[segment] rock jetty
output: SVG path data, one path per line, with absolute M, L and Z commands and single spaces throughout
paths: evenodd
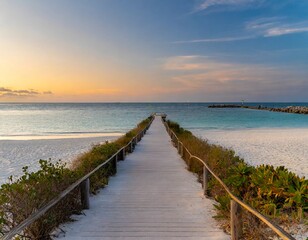
M 308 107 L 304 106 L 287 106 L 289 107 L 281 108 L 270 108 L 270 111 L 281 112 L 293 113 L 302 114 L 308 114 Z
M 216 105 L 211 105 L 207 107 L 209 108 L 240 108 L 244 107 L 240 105 L 228 104 L 220 104 Z
M 207 107 L 210 108 L 245 108 L 257 110 L 266 110 L 276 112 L 294 113 L 297 114 L 308 114 L 308 107 L 306 106 L 290 106 L 282 108 L 273 108 L 265 107 L 261 105 L 255 106 L 240 105 L 232 104 L 218 104 L 216 105 L 211 105 Z

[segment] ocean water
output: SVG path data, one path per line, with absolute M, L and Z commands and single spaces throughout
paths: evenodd
M 0 103 L 0 139 L 14 139 L 22 136 L 29 139 L 41 136 L 61 136 L 65 135 L 74 136 L 79 136 L 83 134 L 114 133 L 123 133 L 135 126 L 140 121 L 154 112 L 165 112 L 169 118 L 180 123 L 184 127 L 193 130 L 197 129 L 204 130 L 228 130 L 262 128 L 308 128 L 308 115 L 302 115 L 243 109 L 211 109 L 207 106 L 214 103 L 42 103 L 25 104 L 17 103 Z M 308 105 L 308 103 L 245 103 L 248 105 L 260 105 L 272 107 L 280 107 L 294 105 Z

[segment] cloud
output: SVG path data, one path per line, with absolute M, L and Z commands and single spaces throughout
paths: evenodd
M 222 10 L 227 10 L 231 8 L 232 9 L 236 8 L 236 9 L 240 8 L 253 7 L 258 7 L 261 3 L 265 2 L 262 0 L 203 0 L 202 2 L 198 4 L 195 8 L 195 12 L 206 10 L 210 8 L 217 7 L 219 7 L 220 6 L 225 8 Z M 228 9 L 225 7 L 229 7 Z
M 18 97 L 22 98 L 27 97 L 34 97 L 41 94 L 52 94 L 52 92 L 50 91 L 44 92 L 42 93 L 33 89 L 22 89 L 16 90 L 8 88 L 2 87 L 0 87 L 0 97 Z
M 256 33 L 265 37 L 273 37 L 291 34 L 308 32 L 308 22 L 285 23 L 285 18 L 281 17 L 274 17 L 270 18 L 262 18 L 251 21 L 246 23 L 246 30 L 251 31 L 255 31 Z
M 47 95 L 51 95 L 54 94 L 50 91 L 46 91 L 44 92 L 43 93 L 43 94 Z
M 294 72 L 274 67 L 255 64 L 247 64 L 228 62 L 218 61 L 205 56 L 177 56 L 168 58 L 163 66 L 164 69 L 172 73 L 169 81 L 173 82 L 172 86 L 176 86 L 177 90 L 183 92 L 193 92 L 197 95 L 205 95 L 210 97 L 206 99 L 218 99 L 218 95 L 224 100 L 226 95 L 235 100 L 237 95 L 247 98 L 251 96 L 262 96 L 266 93 L 269 97 L 271 92 L 279 94 L 290 91 L 296 92 L 302 89 L 308 89 L 308 83 Z
M 168 58 L 163 67 L 166 70 L 177 70 L 183 71 L 198 70 L 202 69 L 203 70 L 209 67 L 207 66 L 209 65 L 205 65 L 205 61 L 201 60 L 204 58 L 208 58 L 207 57 L 195 55 L 190 55 L 192 56 L 179 56 Z
M 284 35 L 298 33 L 308 32 L 308 26 L 306 27 L 298 27 L 300 28 L 292 27 L 294 28 L 286 26 L 284 27 L 279 27 L 271 28 L 267 30 L 265 35 L 263 36 L 270 37 L 279 36 Z
M 38 95 L 39 93 L 39 92 L 32 90 L 15 90 L 14 92 L 18 94 L 31 95 Z
M 180 74 L 173 78 L 178 81 L 184 80 L 183 83 L 188 79 L 197 80 L 195 81 L 203 80 L 207 80 L 212 79 L 219 82 L 223 82 L 235 80 L 241 81 L 258 80 L 262 80 L 267 79 L 267 76 L 271 76 L 277 73 L 277 69 L 272 67 L 254 64 L 245 64 L 224 62 L 218 61 L 206 56 L 200 56 L 197 55 L 193 56 L 178 56 L 167 58 L 163 66 L 164 70 L 172 71 Z
M 6 92 L 4 93 L 0 93 L 0 97 L 13 97 L 18 96 L 20 95 L 12 92 Z
M 266 18 L 259 18 L 252 21 L 247 22 L 245 23 L 247 31 L 248 30 L 253 30 L 264 29 L 272 27 L 280 23 L 281 21 L 282 20 L 286 18 L 282 17 L 268 17 Z
M 284 17 L 271 17 L 267 18 L 262 18 L 256 19 L 252 21 L 246 22 L 244 30 L 246 31 L 244 36 L 231 36 L 219 38 L 209 38 L 188 40 L 180 41 L 176 41 L 172 44 L 207 43 L 217 43 L 228 42 L 241 41 L 258 38 L 263 37 L 274 37 L 291 34 L 301 33 L 308 32 L 308 22 L 284 23 L 287 19 Z
M 1 87 L 0 88 L 0 93 L 3 92 L 11 92 L 12 90 L 7 88 Z
M 178 41 L 172 42 L 176 44 L 191 43 L 212 43 L 227 42 L 240 41 L 245 40 L 252 39 L 256 38 L 256 36 L 250 35 L 248 36 L 231 37 L 217 38 L 211 38 L 199 39 L 183 41 Z

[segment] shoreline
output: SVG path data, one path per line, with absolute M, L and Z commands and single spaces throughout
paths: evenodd
M 14 140 L 0 140 L 0 185 L 6 182 L 9 176 L 19 177 L 22 173 L 22 168 L 29 165 L 30 171 L 37 171 L 39 166 L 38 161 L 41 159 L 47 159 L 51 158 L 54 162 L 60 159 L 64 162 L 68 164 L 79 155 L 89 150 L 93 145 L 103 143 L 106 141 L 112 141 L 119 137 L 115 135 L 111 136 L 107 136 L 93 137 L 56 139 Z
M 125 133 L 117 132 L 112 132 L 108 133 L 73 133 L 63 134 L 43 135 L 14 135 L 0 136 L 0 141 L 17 141 L 22 140 L 20 141 L 43 140 L 48 140 L 67 139 L 75 139 L 86 138 L 105 137 L 118 137 L 123 135 Z

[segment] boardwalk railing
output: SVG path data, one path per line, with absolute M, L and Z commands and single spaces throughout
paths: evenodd
M 135 147 L 145 134 L 149 128 L 154 119 L 154 115 L 151 115 L 151 120 L 148 125 L 135 136 L 131 140 L 128 144 L 123 147 L 103 163 L 71 185 L 62 192 L 43 207 L 39 209 L 34 213 L 32 214 L 18 225 L 12 229 L 5 235 L 4 235 L 2 239 L 5 240 L 11 239 L 21 232 L 33 223 L 42 216 L 49 210 L 58 203 L 65 197 L 78 187 L 80 187 L 81 202 L 83 209 L 89 209 L 90 205 L 89 199 L 90 193 L 90 177 L 99 170 L 104 167 L 111 163 L 114 168 L 116 174 L 117 170 L 117 162 L 120 160 L 124 160 L 126 153 L 132 153 Z
M 255 216 L 267 225 L 271 229 L 283 239 L 286 240 L 295 240 L 295 238 L 285 231 L 279 226 L 270 221 L 269 219 L 250 206 L 243 202 L 231 192 L 229 188 L 225 184 L 209 167 L 204 160 L 198 157 L 191 154 L 190 152 L 179 139 L 172 129 L 168 126 L 167 122 L 162 119 L 163 123 L 165 126 L 167 131 L 175 145 L 181 157 L 187 156 L 188 153 L 189 160 L 195 159 L 203 164 L 203 191 L 205 196 L 208 196 L 208 184 L 209 174 L 211 174 L 222 186 L 231 198 L 231 208 L 230 212 L 231 218 L 231 239 L 236 240 L 240 239 L 242 235 L 242 225 L 241 212 L 243 208 Z

